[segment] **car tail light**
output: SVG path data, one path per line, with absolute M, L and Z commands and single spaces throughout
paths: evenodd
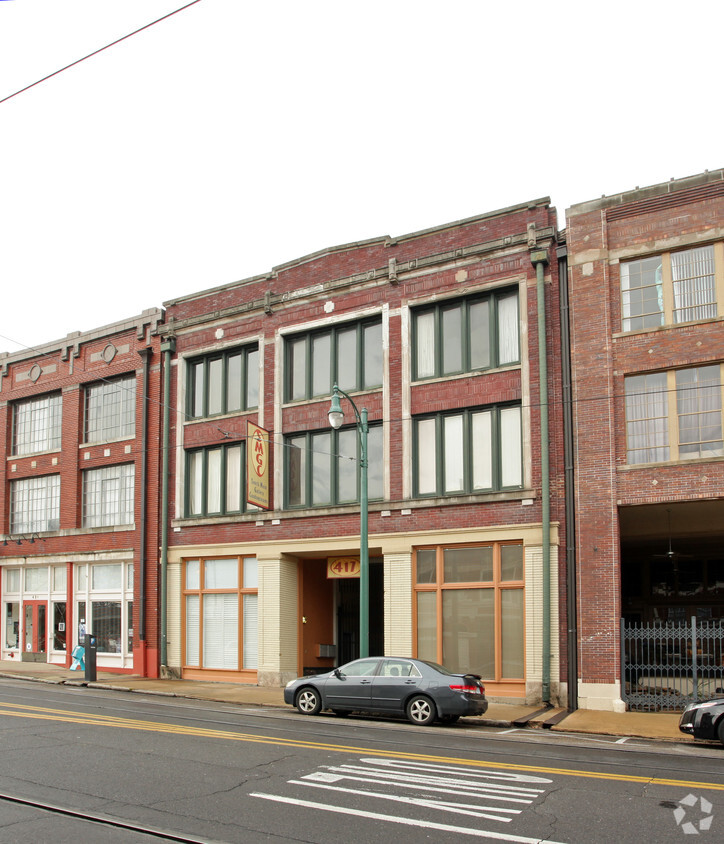
M 470 694 L 483 694 L 484 692 L 483 688 L 479 685 L 463 684 L 450 684 L 450 688 L 452 691 Z

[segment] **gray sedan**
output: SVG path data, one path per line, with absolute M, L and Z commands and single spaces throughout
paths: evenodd
M 443 723 L 453 723 L 462 716 L 481 715 L 487 710 L 488 704 L 480 677 L 473 674 L 453 674 L 442 666 L 428 661 L 408 658 L 374 657 L 357 660 L 317 676 L 301 677 L 288 683 L 284 692 L 284 700 L 306 715 L 315 715 L 326 708 L 340 715 L 358 711 L 405 715 L 412 724 L 427 725 L 437 720 Z

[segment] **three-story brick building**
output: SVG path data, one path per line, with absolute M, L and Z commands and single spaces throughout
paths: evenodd
M 567 212 L 575 445 L 578 610 L 578 665 L 580 706 L 591 708 L 623 708 L 620 622 L 688 622 L 691 617 L 707 622 L 724 619 L 724 444 L 722 406 L 724 342 L 724 171 L 718 170 L 572 206 Z M 663 676 L 687 661 L 685 653 L 659 652 L 644 661 L 664 663 Z M 657 687 L 651 691 L 663 693 L 666 682 L 645 676 L 637 682 Z M 702 650 L 701 664 L 721 664 L 721 655 Z
M 0 427 L 3 450 L 0 479 L 2 637 L 0 655 L 3 660 L 32 660 L 70 666 L 73 648 L 84 643 L 85 633 L 93 631 L 97 638 L 99 668 L 154 676 L 158 673 L 157 572 L 159 536 L 159 460 L 160 368 L 158 326 L 163 312 L 152 308 L 139 316 L 82 334 L 77 332 L 60 341 L 0 357 Z
M 368 411 L 370 654 L 412 654 L 483 675 L 489 694 L 502 698 L 559 699 L 566 670 L 560 644 L 566 622 L 561 571 L 564 511 L 562 425 L 547 425 L 549 405 L 560 407 L 560 344 L 555 211 L 546 199 L 399 237 L 385 237 L 328 249 L 278 267 L 264 275 L 167 302 L 162 344 L 170 367 L 173 414 L 166 424 L 172 479 L 168 494 L 170 527 L 160 563 L 169 603 L 162 620 L 166 670 L 188 677 L 281 684 L 305 670 L 323 670 L 359 655 L 360 443 L 351 406 L 343 399 L 347 424 L 332 430 L 327 416 L 334 383 Z M 245 484 L 247 423 L 268 431 L 272 481 L 269 510 L 248 505 Z

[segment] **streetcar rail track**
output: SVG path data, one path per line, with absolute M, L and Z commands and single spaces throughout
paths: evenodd
M 123 830 L 181 844 L 225 844 L 219 840 L 187 835 L 169 830 L 125 820 L 101 813 L 88 812 L 61 806 L 55 804 L 0 792 L 0 801 L 21 805 L 56 815 Z

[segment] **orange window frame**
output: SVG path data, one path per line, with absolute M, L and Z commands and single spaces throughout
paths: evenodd
M 509 590 L 525 590 L 524 569 L 523 565 L 523 578 L 516 580 L 503 580 L 501 576 L 501 548 L 505 546 L 520 546 L 524 550 L 523 542 L 518 541 L 504 541 L 500 542 L 478 543 L 455 545 L 432 545 L 415 547 L 413 554 L 413 597 L 412 604 L 413 626 L 413 656 L 418 657 L 418 594 L 425 592 L 436 594 L 436 661 L 443 665 L 443 608 L 442 593 L 447 590 L 484 589 L 494 590 L 494 655 L 495 677 L 483 678 L 486 682 L 503 683 L 521 683 L 525 681 L 525 661 L 523 667 L 523 677 L 505 677 L 502 672 L 502 592 Z M 491 548 L 493 552 L 492 580 L 446 583 L 444 579 L 444 554 L 446 550 L 460 550 L 464 548 Z M 435 583 L 418 583 L 418 552 L 435 550 Z M 523 606 L 523 652 L 525 655 L 525 606 Z
M 215 556 L 184 558 L 182 562 L 182 577 L 181 638 L 182 652 L 181 656 L 183 676 L 192 679 L 199 677 L 209 679 L 216 675 L 221 679 L 233 679 L 230 676 L 256 680 L 257 669 L 243 668 L 244 650 L 244 619 L 243 612 L 244 595 L 258 595 L 258 587 L 243 587 L 244 559 L 255 559 L 253 555 Z M 203 624 L 204 604 L 203 597 L 208 594 L 236 594 L 238 603 L 237 624 L 237 646 L 238 660 L 236 668 L 206 668 L 202 665 L 203 659 Z M 206 561 L 237 560 L 237 587 L 206 588 L 204 582 Z M 186 639 L 187 623 L 187 596 L 198 596 L 198 647 L 199 659 L 197 665 L 187 664 L 187 643 Z M 199 588 L 187 588 L 187 571 L 189 563 L 199 563 Z

